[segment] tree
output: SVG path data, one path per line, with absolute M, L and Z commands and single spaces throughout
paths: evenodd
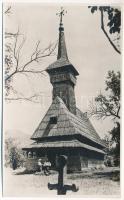
M 100 11 L 101 21 L 101 28 L 105 35 L 108 40 L 114 49 L 117 53 L 121 54 L 119 40 L 120 42 L 120 38 L 121 22 L 121 11 L 117 8 L 112 7 L 108 6 L 89 6 L 90 10 L 91 8 L 91 13 L 95 13 L 96 11 Z M 115 37 L 112 36 L 115 35 Z
M 17 168 L 24 165 L 23 164 L 23 163 L 25 159 L 23 153 L 22 149 L 21 149 L 20 145 L 17 141 L 10 137 L 6 139 L 5 140 L 5 166 L 9 166 L 15 170 Z
M 118 122 L 116 122 L 116 126 L 110 131 L 111 139 L 115 145 L 111 150 L 111 152 L 114 156 L 115 160 L 114 158 L 114 163 L 117 167 L 120 163 L 120 123 Z
M 111 166 L 114 164 L 116 166 L 118 166 L 120 163 L 120 123 L 118 122 L 113 123 L 115 124 L 115 125 L 111 131 L 106 134 L 103 140 L 103 141 L 106 145 L 105 151 L 106 153 L 105 160 L 106 165 L 108 161 L 109 163 L 110 167 Z M 113 157 L 114 159 L 114 160 L 112 159 Z
M 24 56 L 23 50 L 26 39 L 23 34 L 20 33 L 19 28 L 18 31 L 15 33 L 7 31 L 5 31 L 5 92 L 6 100 L 25 100 L 34 101 L 35 98 L 38 97 L 39 94 L 33 94 L 32 96 L 28 97 L 23 96 L 23 94 L 20 95 L 18 91 L 17 92 L 13 86 L 13 83 L 15 76 L 19 75 L 20 78 L 22 78 L 22 76 L 29 76 L 32 74 L 36 74 L 43 75 L 44 70 L 37 70 L 36 66 L 31 66 L 35 64 L 33 63 L 41 63 L 41 60 L 49 56 L 55 55 L 54 52 L 56 48 L 57 44 L 57 42 L 49 44 L 46 48 L 42 49 L 40 47 L 40 41 L 37 42 L 34 49 L 28 59 L 22 63 L 20 60 L 20 58 L 23 54 Z M 5 15 L 7 15 L 12 14 L 11 7 L 10 5 L 5 11 Z
M 111 117 L 111 119 L 120 119 L 120 72 L 115 73 L 114 71 L 109 71 L 108 74 L 106 82 L 106 86 L 105 90 L 109 93 L 107 95 L 99 94 L 95 99 L 95 101 L 90 102 L 90 106 L 89 113 L 90 116 L 94 116 L 98 119 L 105 119 L 107 117 Z
M 114 71 L 109 71 L 108 74 L 106 82 L 106 86 L 105 90 L 107 91 L 107 95 L 99 94 L 95 99 L 95 101 L 93 101 L 90 103 L 89 116 L 93 116 L 97 118 L 98 120 L 101 119 L 105 119 L 109 117 L 110 118 L 114 120 L 115 124 L 115 125 L 111 131 L 108 133 L 110 134 L 109 137 L 105 137 L 106 143 L 107 141 L 110 145 L 108 149 L 108 151 L 109 153 L 114 155 L 116 165 L 119 165 L 120 161 L 120 121 L 119 123 L 120 117 L 120 72 L 115 73 Z

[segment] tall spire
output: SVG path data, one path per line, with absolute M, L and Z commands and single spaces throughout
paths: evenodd
M 66 60 L 68 60 L 67 52 L 65 40 L 64 33 L 64 29 L 62 20 L 65 13 L 67 13 L 67 11 L 65 11 L 61 6 L 61 11 L 58 13 L 56 14 L 59 15 L 60 19 L 59 30 L 59 36 L 58 51 L 57 60 L 63 58 Z
M 46 68 L 46 71 L 49 73 L 53 72 L 54 70 L 59 68 L 60 70 L 60 67 L 63 71 L 65 68 L 65 70 L 69 69 L 69 70 L 73 71 L 73 72 L 75 76 L 79 75 L 78 71 L 75 68 L 70 62 L 68 58 L 66 46 L 64 34 L 63 19 L 64 14 L 68 12 L 66 11 L 61 7 L 61 8 L 60 12 L 56 13 L 60 18 L 59 29 L 59 35 L 58 50 L 57 60 L 51 64 Z

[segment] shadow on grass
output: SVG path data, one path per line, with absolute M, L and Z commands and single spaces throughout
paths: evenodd
M 104 171 L 93 171 L 77 173 L 69 174 L 67 175 L 68 179 L 74 180 L 81 179 L 107 179 L 115 181 L 120 181 L 120 170 L 112 171 L 106 171 L 102 170 Z M 24 169 L 26 170 L 14 172 L 14 175 L 28 175 L 26 174 L 32 175 L 30 174 L 41 176 L 45 176 L 44 172 L 42 171 L 43 172 L 38 172 L 30 170 L 31 171 Z M 57 173 L 57 172 L 52 170 L 51 171 L 50 175 L 58 174 Z
M 40 175 L 45 176 L 44 172 L 42 170 L 42 172 L 30 170 L 24 169 L 26 170 L 21 171 L 17 171 L 17 173 L 15 170 L 14 175 L 23 175 L 30 174 L 37 175 L 42 176 Z M 57 174 L 57 172 L 52 170 L 51 170 L 49 175 Z
M 120 181 L 120 170 L 116 170 L 118 171 L 107 171 L 109 172 L 102 171 L 96 172 L 98 171 L 93 172 L 95 171 L 91 172 L 82 172 L 82 175 L 81 173 L 79 174 L 73 174 L 69 175 L 68 179 L 74 180 L 87 178 L 90 179 L 95 179 L 100 178 L 107 179 L 115 181 Z
M 16 172 L 13 174 L 17 175 L 21 175 L 32 174 L 36 173 L 34 171 L 30 171 L 25 169 L 24 171 Z

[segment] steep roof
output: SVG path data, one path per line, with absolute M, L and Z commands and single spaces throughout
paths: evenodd
M 31 138 L 32 139 L 36 139 L 45 137 L 56 136 L 72 135 L 79 134 L 103 146 L 103 144 L 100 138 L 95 130 L 92 125 L 89 119 L 82 114 L 83 116 L 84 117 L 79 116 L 79 112 L 77 117 L 76 115 L 75 115 L 69 111 L 64 103 L 60 97 L 56 97 L 52 103 L 46 114 L 40 123 L 38 127 L 35 131 Z M 50 124 L 50 117 L 57 117 L 57 123 L 55 124 Z

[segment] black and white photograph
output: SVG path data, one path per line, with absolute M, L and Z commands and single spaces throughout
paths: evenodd
M 3 7 L 3 121 L 2 141 L 3 157 L 3 197 L 19 198 L 28 197 L 70 197 L 79 198 L 87 197 L 91 198 L 95 197 L 100 198 L 104 197 L 113 199 L 121 197 L 121 178 L 120 173 L 121 157 L 120 153 L 121 133 L 121 98 L 122 46 L 122 4 L 117 4 L 101 5 L 97 4 L 69 3 L 13 2 L 4 2 Z

